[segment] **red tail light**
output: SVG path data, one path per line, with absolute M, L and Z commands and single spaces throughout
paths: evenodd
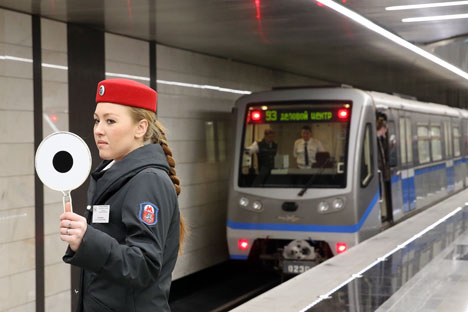
M 348 248 L 346 243 L 342 242 L 338 242 L 337 244 L 336 242 L 336 251 L 338 254 L 341 253 L 345 252 Z
M 249 248 L 249 244 L 248 240 L 244 239 L 240 239 L 239 241 L 238 239 L 238 248 L 241 250 L 247 250 Z

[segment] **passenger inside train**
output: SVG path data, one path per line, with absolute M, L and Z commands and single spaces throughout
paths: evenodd
M 242 143 L 244 152 L 241 160 L 239 186 L 248 187 L 303 187 L 307 185 L 314 187 L 346 187 L 346 157 L 348 141 L 350 105 L 346 103 L 304 103 L 288 104 L 254 105 L 249 107 L 245 124 Z M 265 159 L 257 150 L 262 141 L 268 142 L 267 133 L 271 130 L 274 142 L 269 153 L 269 167 L 263 170 Z M 301 138 L 297 140 L 298 132 L 301 134 Z M 307 141 L 307 155 L 305 149 Z

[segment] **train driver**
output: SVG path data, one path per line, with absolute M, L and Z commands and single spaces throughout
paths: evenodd
M 308 169 L 312 167 L 313 163 L 315 163 L 315 156 L 317 152 L 324 152 L 325 150 L 322 144 L 319 140 L 312 137 L 312 131 L 309 125 L 304 125 L 301 130 L 301 138 L 295 141 L 294 146 L 293 154 L 296 159 L 297 164 L 298 168 L 303 169 Z
M 256 153 L 258 158 L 258 164 L 259 172 L 267 172 L 274 168 L 274 161 L 276 153 L 278 148 L 278 144 L 274 142 L 275 134 L 271 128 L 264 129 L 264 137 L 260 142 L 255 141 L 245 150 L 248 154 L 252 155 L 252 154 Z

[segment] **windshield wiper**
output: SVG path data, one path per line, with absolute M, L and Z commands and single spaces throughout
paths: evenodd
M 329 158 L 319 167 L 320 171 L 317 174 L 313 175 L 312 176 L 307 182 L 304 187 L 297 195 L 299 196 L 303 196 L 308 189 L 318 177 L 322 175 L 323 171 L 325 170 L 325 166 L 329 163 L 331 158 Z

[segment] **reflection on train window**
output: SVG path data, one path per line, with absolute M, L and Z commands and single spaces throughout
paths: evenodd
M 361 186 L 366 186 L 371 179 L 373 171 L 372 164 L 373 166 L 372 151 L 371 127 L 369 123 L 366 127 L 365 135 L 361 155 Z
M 239 186 L 244 187 L 289 187 L 294 188 L 307 186 L 311 188 L 322 187 L 333 187 L 342 188 L 346 186 L 346 164 L 349 127 L 351 115 L 351 103 L 347 102 L 298 102 L 288 103 L 265 103 L 252 105 L 247 108 L 240 159 Z
M 428 126 L 422 125 L 418 125 L 417 129 L 418 137 L 418 149 L 419 163 L 422 164 L 430 162 L 430 148 L 429 139 L 430 141 Z
M 441 160 L 442 158 L 441 134 L 440 126 L 431 126 L 431 139 L 432 159 L 434 161 Z
M 454 145 L 453 143 L 454 149 L 454 156 L 459 156 L 461 155 L 460 148 L 460 131 L 458 127 L 454 127 L 453 130 L 453 137 Z

